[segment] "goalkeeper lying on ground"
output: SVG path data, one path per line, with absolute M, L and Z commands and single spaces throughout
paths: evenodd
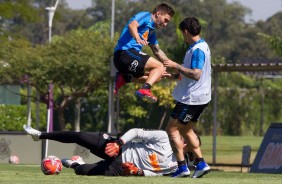
M 82 161 L 74 161 L 63 158 L 62 162 L 65 167 L 73 168 L 78 175 L 93 175 L 116 176 L 134 175 L 137 176 L 157 176 L 168 175 L 174 172 L 177 168 L 177 162 L 170 145 L 168 136 L 166 132 L 161 130 L 155 130 L 131 129 L 118 139 L 112 137 L 104 133 L 94 133 L 72 132 L 68 131 L 44 133 L 34 129 L 26 125 L 24 125 L 25 132 L 32 136 L 33 140 L 37 141 L 41 139 L 47 139 L 65 143 L 75 143 L 89 149 L 91 153 L 103 159 L 102 161 L 92 164 L 86 164 Z M 137 140 L 139 141 L 132 141 Z

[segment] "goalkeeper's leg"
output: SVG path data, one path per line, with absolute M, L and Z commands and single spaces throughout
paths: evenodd
M 112 160 L 103 160 L 97 163 L 92 164 L 88 164 L 78 165 L 78 166 L 74 168 L 76 174 L 79 175 L 86 175 L 91 176 L 95 175 L 112 176 L 124 176 L 123 171 L 120 165 L 121 165 L 121 156 L 118 156 L 116 159 Z
M 105 154 L 105 148 L 107 143 L 112 142 L 115 140 L 115 139 L 106 134 L 102 133 L 90 133 L 78 132 L 65 131 L 61 132 L 55 132 L 43 133 L 43 131 L 39 137 L 39 139 L 47 139 L 56 141 L 64 143 L 75 143 L 84 147 L 90 150 L 91 152 L 92 153 L 101 158 L 106 159 L 110 158 L 109 156 Z

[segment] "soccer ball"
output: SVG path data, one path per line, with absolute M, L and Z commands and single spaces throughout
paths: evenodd
M 62 164 L 61 160 L 58 157 L 51 155 L 46 157 L 42 160 L 41 164 L 41 168 L 42 172 L 46 175 L 57 175 L 61 172 L 62 168 Z
M 14 155 L 11 155 L 9 159 L 9 163 L 14 164 L 19 164 L 19 160 L 18 156 Z

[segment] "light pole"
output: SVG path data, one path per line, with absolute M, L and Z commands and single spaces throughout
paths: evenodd
M 52 93 L 53 89 L 53 85 L 51 82 L 49 88 L 48 92 L 48 96 L 47 113 L 47 126 L 46 131 L 48 132 L 53 131 L 53 95 Z M 51 43 L 52 39 L 52 23 L 55 11 L 57 7 L 60 0 L 57 0 L 55 4 L 55 6 L 48 7 L 44 8 L 48 11 L 48 19 L 49 37 L 49 43 Z M 48 139 L 47 139 L 45 144 L 45 148 L 44 157 L 46 157 L 48 153 Z
M 57 0 L 55 6 L 48 7 L 44 8 L 48 11 L 48 19 L 49 35 L 49 42 L 51 42 L 52 38 L 52 23 L 55 11 L 57 7 L 60 0 Z
M 111 79 L 109 83 L 109 88 L 108 109 L 108 132 L 111 133 L 117 133 L 114 131 L 116 131 L 114 127 L 114 102 L 113 87 L 112 80 L 115 75 L 115 68 L 113 64 L 112 60 L 111 58 L 110 65 L 110 77 Z M 114 36 L 114 28 L 115 10 L 115 0 L 112 0 L 112 9 L 111 14 L 112 12 L 111 21 L 111 41 L 113 40 Z

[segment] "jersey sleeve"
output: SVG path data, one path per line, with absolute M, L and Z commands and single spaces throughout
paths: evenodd
M 165 131 L 159 130 L 147 130 L 135 128 L 133 129 L 131 129 L 124 134 L 121 138 L 122 139 L 124 143 L 126 143 L 130 141 L 135 139 L 138 140 L 148 140 L 158 142 L 165 142 L 169 141 L 168 138 L 167 134 Z
M 148 17 L 149 12 L 141 12 L 137 13 L 137 14 L 133 16 L 132 21 L 135 20 L 138 22 L 139 26 L 142 26 L 143 24 L 147 24 L 149 20 Z
M 191 69 L 201 69 L 202 71 L 205 61 L 205 54 L 201 49 L 197 48 L 196 51 L 195 49 L 192 55 L 191 64 Z

